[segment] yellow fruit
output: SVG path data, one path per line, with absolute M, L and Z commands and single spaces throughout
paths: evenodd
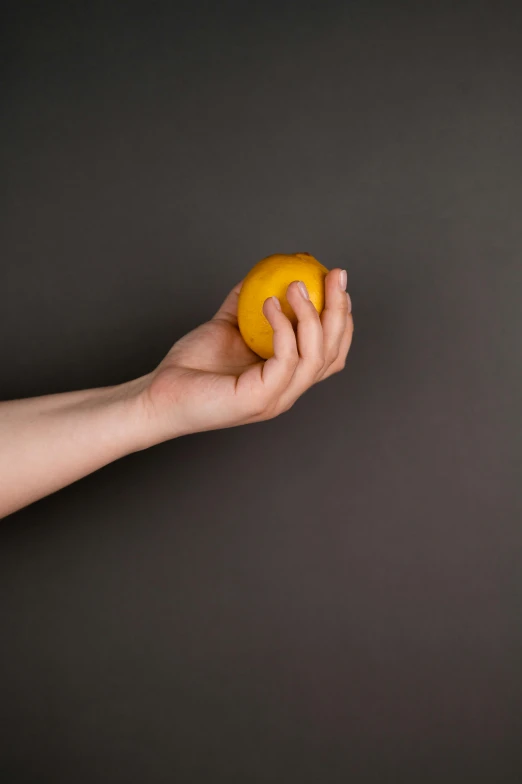
M 305 282 L 310 298 L 319 314 L 324 309 L 324 279 L 329 270 L 308 253 L 298 253 L 294 254 L 274 254 L 258 262 L 245 277 L 238 299 L 238 323 L 241 334 L 247 345 L 261 357 L 267 359 L 273 355 L 273 331 L 262 310 L 264 301 L 271 296 L 278 297 L 283 311 L 295 326 L 297 319 L 286 298 L 286 293 L 289 283 L 298 280 Z

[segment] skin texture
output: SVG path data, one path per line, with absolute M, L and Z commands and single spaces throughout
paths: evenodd
M 237 304 L 241 283 L 232 290 L 212 319 L 181 338 L 154 371 L 138 379 L 116 386 L 0 403 L 0 518 L 74 481 L 123 456 L 175 437 L 195 432 L 229 427 L 271 419 L 290 409 L 299 397 L 314 384 L 343 369 L 352 339 L 353 323 L 350 300 L 345 291 L 346 275 L 334 268 L 325 278 L 325 308 L 320 316 L 297 280 L 289 285 L 286 296 L 297 318 L 296 331 L 274 297 L 265 301 L 263 311 L 274 331 L 274 355 L 264 362 L 245 344 L 237 325 Z

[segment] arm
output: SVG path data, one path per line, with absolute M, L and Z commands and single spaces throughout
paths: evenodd
M 295 281 L 288 287 L 287 298 L 297 317 L 296 332 L 275 298 L 266 299 L 263 310 L 274 332 L 274 356 L 264 362 L 247 347 L 238 330 L 236 312 L 240 284 L 232 290 L 212 319 L 179 340 L 153 373 L 127 383 L 115 386 L 0 403 L 0 518 L 73 482 L 115 460 L 168 439 L 189 433 L 262 421 L 286 412 L 308 388 L 342 369 L 352 340 L 353 326 L 350 301 L 344 290 L 345 278 L 337 268 L 327 275 L 325 283 L 325 308 L 321 317 Z
M 141 393 L 148 381 L 144 378 L 123 385 L 5 402 L 0 402 L 0 518 L 32 502 L 69 484 L 111 462 L 146 445 Z

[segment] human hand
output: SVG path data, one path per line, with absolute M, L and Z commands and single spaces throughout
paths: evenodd
M 149 377 L 142 393 L 152 443 L 194 432 L 223 428 L 270 419 L 290 409 L 299 397 L 314 384 L 343 369 L 351 343 L 353 331 L 350 300 L 345 291 L 346 277 L 341 269 L 333 269 L 325 277 L 325 308 L 320 316 L 308 298 L 304 285 L 295 281 L 288 287 L 287 298 L 297 317 L 297 331 L 282 311 L 276 297 L 265 300 L 263 311 L 274 331 L 274 356 L 265 361 L 249 349 L 239 331 L 237 321 L 237 303 L 241 282 L 231 291 L 213 318 L 195 329 L 176 342 L 165 358 Z
M 274 356 L 265 361 L 251 351 L 241 337 L 237 323 L 237 301 L 241 283 L 234 288 L 213 318 L 179 340 L 156 369 L 148 375 L 119 385 L 19 400 L 0 402 L 0 518 L 62 487 L 125 455 L 179 435 L 270 419 L 287 410 L 313 384 L 342 369 L 351 343 L 353 328 L 349 299 L 344 291 L 346 280 L 340 269 L 330 271 L 325 279 L 325 308 L 320 317 L 298 282 L 291 283 L 287 291 L 287 298 L 297 317 L 296 332 L 274 297 L 265 301 L 263 310 L 274 331 Z

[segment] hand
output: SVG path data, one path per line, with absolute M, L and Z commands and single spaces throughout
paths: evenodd
M 270 419 L 290 409 L 297 399 L 314 384 L 343 369 L 352 340 L 353 326 L 350 301 L 341 278 L 341 270 L 333 269 L 325 278 L 325 308 L 320 317 L 311 302 L 302 293 L 297 281 L 289 284 L 287 298 L 297 317 L 296 332 L 275 298 L 269 298 L 264 303 L 263 312 L 273 329 L 274 356 L 264 362 L 248 348 L 239 331 L 237 321 L 237 303 L 241 282 L 232 290 L 212 319 L 181 338 L 149 377 L 143 393 L 151 437 L 155 442 L 194 432 L 223 428 Z
M 0 517 L 63 487 L 125 455 L 182 434 L 254 422 L 273 417 L 287 410 L 311 385 L 342 369 L 352 340 L 353 324 L 348 300 L 338 269 L 328 273 L 325 282 L 325 308 L 320 318 L 313 305 L 300 291 L 300 284 L 294 282 L 288 287 L 287 298 L 297 317 L 296 333 L 274 297 L 264 302 L 264 312 L 274 331 L 274 356 L 264 362 L 246 346 L 238 330 L 236 313 L 240 283 L 228 296 L 213 318 L 178 341 L 156 370 L 146 376 L 116 386 L 49 395 L 36 398 L 0 402 Z

